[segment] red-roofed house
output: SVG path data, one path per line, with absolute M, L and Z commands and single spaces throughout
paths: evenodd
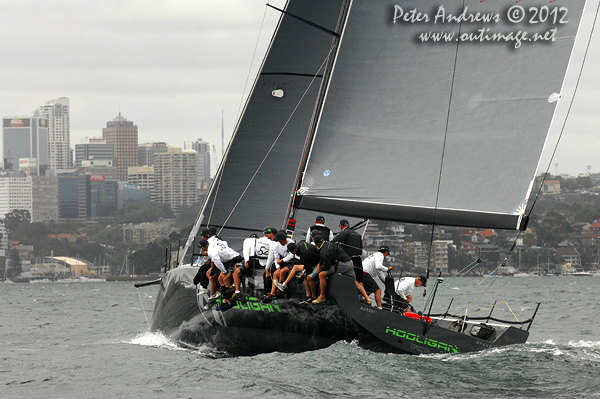
M 557 194 L 561 193 L 560 182 L 561 181 L 555 180 L 544 180 L 542 190 L 543 194 Z

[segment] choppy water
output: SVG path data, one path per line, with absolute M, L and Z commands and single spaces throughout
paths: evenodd
M 142 288 L 139 292 L 129 283 L 82 283 L 0 284 L 0 398 L 171 398 L 254 397 L 327 398 L 350 397 L 379 398 L 523 398 L 536 397 L 577 398 L 600 397 L 600 339 L 598 294 L 600 287 L 600 277 L 561 277 L 517 278 L 503 277 L 493 281 L 472 278 L 446 280 L 440 287 L 433 310 L 443 311 L 454 297 L 452 310 L 457 311 L 483 293 L 478 302 L 469 306 L 469 312 L 491 305 L 494 301 L 507 299 L 513 311 L 523 320 L 531 315 L 537 301 L 543 302 L 527 344 L 469 354 L 413 356 L 370 352 L 352 343 L 340 342 L 326 349 L 296 354 L 272 353 L 249 357 L 234 357 L 203 347 L 191 347 L 148 332 L 142 304 L 150 319 L 157 287 Z M 501 317 L 513 317 L 507 306 L 498 306 L 493 315 Z

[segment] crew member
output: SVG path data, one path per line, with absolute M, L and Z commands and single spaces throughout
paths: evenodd
M 383 264 L 384 259 L 389 255 L 389 247 L 384 245 L 379 248 L 379 250 L 368 257 L 362 262 L 363 272 L 363 284 L 365 289 L 368 294 L 375 293 L 375 300 L 378 308 L 382 308 L 381 297 L 381 289 L 374 279 L 374 277 L 378 277 L 385 285 L 385 272 L 392 270 L 392 267 L 385 267 Z
M 284 281 L 294 263 L 292 259 L 289 262 L 284 260 L 289 253 L 287 248 L 287 244 L 292 243 L 292 239 L 288 238 L 284 231 L 279 231 L 275 236 L 275 243 L 270 250 L 266 265 L 266 273 L 273 278 L 273 284 L 276 280 L 280 282 Z M 276 297 L 280 292 L 279 288 L 274 284 L 271 286 L 271 292 L 265 297 L 263 298 L 263 302 L 269 302 L 276 298 Z M 275 270 L 273 270 L 273 265 L 275 266 Z
M 416 286 L 417 287 L 426 287 L 427 279 L 425 276 L 419 276 L 415 278 L 409 277 L 405 277 L 401 279 L 396 281 L 394 286 L 395 290 L 394 301 L 394 306 L 398 306 L 401 312 L 405 312 L 409 308 L 414 310 L 410 304 L 412 300 L 412 294 Z
M 213 301 L 222 296 L 223 302 L 227 304 L 232 302 L 241 297 L 239 273 L 235 274 L 236 264 L 244 259 L 236 252 L 227 246 L 224 241 L 216 241 L 212 243 L 205 239 L 200 239 L 199 244 L 201 248 L 207 252 L 212 264 L 212 268 L 210 274 L 212 292 L 217 290 L 212 287 L 217 287 L 217 281 L 221 287 L 221 292 L 216 292 L 208 299 Z M 231 280 L 232 274 L 235 286 L 233 295 L 230 299 L 225 298 L 227 292 L 232 289 Z
M 336 272 L 355 279 L 354 266 L 349 255 L 344 252 L 340 247 L 324 240 L 323 236 L 317 235 L 312 238 L 314 238 L 315 246 L 319 249 L 320 257 L 319 263 L 317 267 L 320 284 L 320 294 L 318 298 L 311 303 L 318 304 L 326 301 L 326 296 L 327 280 L 330 275 Z
M 334 238 L 333 233 L 329 227 L 325 226 L 325 220 L 323 216 L 320 215 L 316 217 L 315 224 L 308 229 L 306 238 L 306 242 L 311 243 L 314 241 L 314 236 L 318 234 L 322 236 L 326 241 L 330 241 Z
M 302 282 L 306 291 L 306 300 L 300 303 L 310 303 L 317 298 L 317 290 L 316 285 L 313 279 L 305 278 L 305 276 L 311 274 L 318 264 L 320 256 L 317 247 L 304 241 L 299 241 L 297 244 L 292 242 L 287 244 L 287 247 L 290 254 L 284 258 L 284 262 L 290 262 L 295 256 L 299 258 L 298 263 L 293 266 L 284 283 L 280 283 L 279 281 L 274 281 L 274 283 L 282 292 L 286 290 L 287 286 L 292 278 L 298 273 L 302 273 L 299 282 Z

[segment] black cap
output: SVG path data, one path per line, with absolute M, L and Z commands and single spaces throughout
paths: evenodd
M 203 237 L 210 237 L 211 235 L 210 231 L 208 229 L 204 229 L 200 231 L 200 235 Z
M 322 216 L 320 215 L 316 217 L 316 222 L 320 222 L 323 223 L 325 222 L 325 218 Z
M 342 226 L 349 226 L 349 224 L 348 220 L 344 219 L 341 219 L 339 225 Z
M 318 234 L 313 237 L 313 241 L 318 244 L 319 243 L 320 243 L 324 241 L 324 238 L 319 234 Z
M 385 245 L 381 245 L 383 246 L 380 246 L 378 251 L 383 253 L 384 252 L 388 252 L 389 254 L 389 247 Z
M 250 236 L 250 238 L 258 238 L 258 235 L 254 233 L 253 232 Z
M 205 239 L 201 238 L 198 242 L 199 247 L 205 247 L 209 245 L 209 242 Z
M 211 235 L 217 235 L 217 228 L 214 226 L 209 226 L 208 229 Z
M 287 249 L 287 250 L 291 252 L 297 249 L 297 244 L 293 242 L 289 243 L 288 242 Z
M 422 286 L 425 287 L 426 287 L 427 279 L 425 276 L 420 275 L 419 277 L 418 275 L 418 279 L 422 282 Z
M 282 241 L 287 239 L 287 236 L 285 232 L 284 231 L 280 231 L 275 235 L 275 239 L 278 241 Z
M 277 229 L 272 227 L 266 227 L 263 231 L 264 234 L 277 234 Z

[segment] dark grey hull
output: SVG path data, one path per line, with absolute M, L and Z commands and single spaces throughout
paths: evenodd
M 332 276 L 330 285 L 333 298 L 320 305 L 300 304 L 300 298 L 280 299 L 264 305 L 257 297 L 248 296 L 226 312 L 217 311 L 215 306 L 205 309 L 208 295 L 197 295 L 196 288 L 191 282 L 197 268 L 184 266 L 170 271 L 162 278 L 152 320 L 152 331 L 161 331 L 173 339 L 194 345 L 207 345 L 234 355 L 251 355 L 275 351 L 286 352 L 297 352 L 321 349 L 341 340 L 351 341 L 356 340 L 361 347 L 379 351 L 416 354 L 427 353 L 470 352 L 495 347 L 526 342 L 527 331 L 512 327 L 498 329 L 492 336 L 485 340 L 474 337 L 469 334 L 471 326 L 466 326 L 461 333 L 448 328 L 452 321 L 438 320 L 438 326 L 361 304 L 358 298 L 353 280 L 340 275 Z

